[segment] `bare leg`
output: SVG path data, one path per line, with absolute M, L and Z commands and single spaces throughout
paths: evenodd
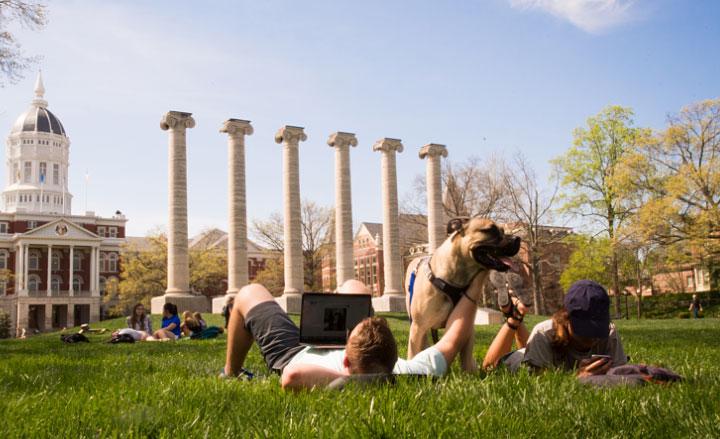
M 418 324 L 412 322 L 410 329 L 407 358 L 411 359 L 420 352 L 426 348 L 427 342 L 427 330 L 422 329 Z
M 524 323 L 521 323 L 520 326 L 516 332 L 515 337 L 516 348 L 520 349 L 527 347 L 527 343 L 530 334 L 527 328 Z
M 251 347 L 254 340 L 251 333 L 245 328 L 245 317 L 252 308 L 261 303 L 269 301 L 274 301 L 274 298 L 265 287 L 259 284 L 251 284 L 244 287 L 237 293 L 228 325 L 228 335 L 225 370 L 225 374 L 229 376 L 234 376 L 241 371 L 248 352 Z
M 526 346 L 529 335 L 528 331 L 524 324 L 511 317 L 507 321 L 514 326 L 518 326 L 517 330 L 510 327 L 507 323 L 503 324 L 493 340 L 484 358 L 482 368 L 487 369 L 496 367 L 502 357 L 511 352 L 512 348 L 513 340 L 516 340 L 518 348 L 522 348 Z M 525 315 L 527 308 L 520 302 L 513 298 L 519 313 Z
M 477 363 L 474 357 L 473 353 L 474 343 L 475 339 L 474 334 L 471 334 L 464 346 L 462 348 L 460 354 L 461 362 L 461 366 L 464 372 L 473 372 L 477 371 Z

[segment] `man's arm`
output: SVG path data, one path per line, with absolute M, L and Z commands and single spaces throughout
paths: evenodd
M 283 389 L 297 390 L 308 389 L 319 386 L 325 386 L 337 378 L 347 376 L 347 374 L 319 366 L 304 364 L 298 364 L 286 367 L 283 371 L 281 379 Z

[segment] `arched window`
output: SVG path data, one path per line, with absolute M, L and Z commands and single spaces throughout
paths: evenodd
M 38 270 L 39 268 L 40 253 L 36 250 L 31 250 L 29 253 L 29 267 L 28 265 L 29 270 Z
M 53 294 L 54 295 L 60 294 L 59 293 L 61 286 L 62 281 L 62 277 L 58 275 L 53 275 L 51 281 L 51 290 Z
M 82 276 L 76 275 L 73 278 L 73 290 L 77 292 L 82 290 L 82 289 L 84 282 Z
M 29 276 L 27 285 L 29 293 L 36 293 L 39 291 L 40 285 L 40 277 L 34 274 Z
M 101 276 L 99 278 L 99 291 L 101 295 L 105 295 L 107 279 L 105 277 Z
M 109 253 L 108 255 L 107 264 L 108 272 L 117 272 L 117 267 L 118 255 L 115 253 Z
M 0 269 L 7 269 L 8 265 L 7 263 L 8 257 L 8 252 L 5 250 L 0 250 Z

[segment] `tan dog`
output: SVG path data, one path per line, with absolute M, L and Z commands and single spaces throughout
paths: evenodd
M 474 217 L 453 219 L 448 223 L 447 230 L 450 235 L 436 251 L 428 258 L 419 258 L 411 262 L 406 273 L 406 290 L 411 282 L 411 278 L 415 272 L 412 297 L 407 293 L 406 304 L 412 321 L 409 335 L 408 358 L 410 359 L 427 347 L 427 333 L 431 330 L 443 328 L 454 306 L 452 295 L 458 300 L 463 293 L 476 303 L 481 296 L 482 290 L 490 270 L 507 271 L 510 267 L 509 257 L 514 256 L 520 249 L 520 237 L 506 236 L 503 230 L 489 219 Z M 462 368 L 467 371 L 475 370 L 477 366 L 472 354 L 474 338 L 461 350 Z

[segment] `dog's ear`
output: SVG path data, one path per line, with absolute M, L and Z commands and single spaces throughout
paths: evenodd
M 470 218 L 464 217 L 454 218 L 449 221 L 447 225 L 447 234 L 449 235 L 455 232 L 462 234 L 464 234 L 464 227 L 468 222 Z

